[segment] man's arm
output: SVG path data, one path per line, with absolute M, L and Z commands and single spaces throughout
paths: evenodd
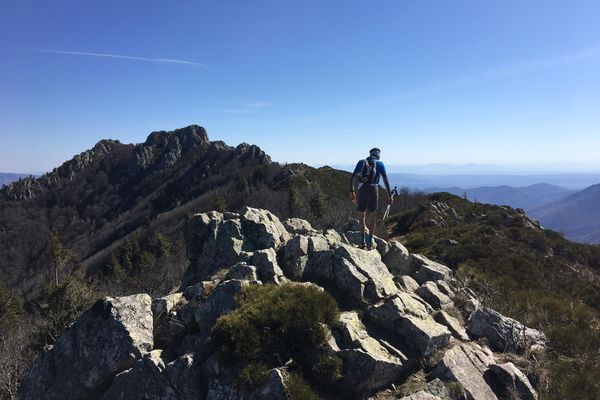
M 361 172 L 363 165 L 362 166 L 363 161 L 362 160 L 358 162 L 355 168 L 353 173 L 350 178 L 349 192 L 352 193 L 354 192 L 354 180 L 356 176 L 357 175 Z
M 392 193 L 385 166 L 382 161 L 380 164 L 380 173 L 384 181 L 384 184 L 387 191 L 389 197 L 391 202 L 392 197 Z

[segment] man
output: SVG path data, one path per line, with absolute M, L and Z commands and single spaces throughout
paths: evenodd
M 381 150 L 377 148 L 372 148 L 369 153 L 369 157 L 358 162 L 350 180 L 350 193 L 351 201 L 357 205 L 362 235 L 362 242 L 360 247 L 369 250 L 373 249 L 373 237 L 376 221 L 376 214 L 378 207 L 379 181 L 382 176 L 388 196 L 388 204 L 392 204 L 393 200 L 387 175 L 385 165 L 380 159 Z M 357 175 L 359 177 L 358 192 L 358 198 L 355 192 L 354 180 Z M 365 231 L 367 226 L 369 234 L 367 238 Z

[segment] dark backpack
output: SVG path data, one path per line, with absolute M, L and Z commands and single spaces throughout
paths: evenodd
M 363 163 L 362 169 L 360 175 L 361 181 L 365 184 L 375 184 L 375 179 L 377 172 L 377 168 L 376 161 L 372 160 L 365 159 Z

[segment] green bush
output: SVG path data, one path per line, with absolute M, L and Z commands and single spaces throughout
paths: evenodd
M 291 400 L 318 400 L 319 398 L 312 390 L 306 381 L 302 377 L 301 375 L 292 373 L 287 379 L 286 382 L 286 390 L 288 395 Z
M 342 368 L 343 364 L 342 359 L 336 356 L 326 355 L 321 355 L 317 360 L 312 369 L 313 376 L 320 382 L 326 385 L 332 385 L 339 381 L 342 377 Z
M 228 360 L 242 367 L 242 375 L 247 366 L 258 363 L 269 368 L 274 368 L 291 359 L 307 371 L 326 371 L 334 377 L 341 376 L 341 362 L 336 359 L 320 357 L 322 346 L 326 343 L 329 333 L 326 327 L 333 327 L 338 321 L 339 311 L 335 300 L 328 294 L 315 287 L 295 284 L 284 284 L 280 286 L 272 285 L 257 285 L 244 288 L 238 297 L 239 308 L 219 318 L 213 328 L 208 343 Z
M 244 366 L 239 374 L 237 384 L 243 389 L 250 392 L 259 388 L 264 385 L 268 377 L 268 369 L 265 364 L 258 362 L 251 362 Z

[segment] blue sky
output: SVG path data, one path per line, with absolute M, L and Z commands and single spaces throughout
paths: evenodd
M 509 1 L 505 0 L 401 1 L 240 1 L 16 1 L 0 0 L 0 171 L 46 171 L 105 138 L 141 143 L 151 130 L 168 130 L 195 123 L 205 126 L 211 137 L 234 145 L 243 141 L 260 145 L 277 161 L 302 161 L 313 164 L 352 164 L 372 146 L 380 146 L 387 164 L 497 164 L 536 169 L 600 170 L 600 1 Z

